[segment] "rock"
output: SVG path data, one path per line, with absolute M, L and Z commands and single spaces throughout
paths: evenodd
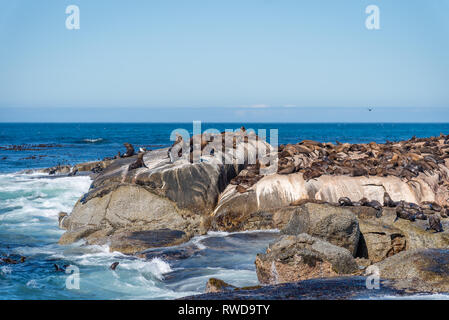
M 393 280 L 380 280 L 380 290 L 371 290 L 366 287 L 366 278 L 359 276 L 352 276 L 350 277 L 327 278 L 321 279 L 313 279 L 290 283 L 270 285 L 249 289 L 243 288 L 239 290 L 229 290 L 221 292 L 209 293 L 180 298 L 183 300 L 338 300 L 361 299 L 375 298 L 380 299 L 385 299 L 385 296 L 396 296 L 405 297 L 411 294 L 422 293 L 420 292 L 408 292 L 402 289 L 397 288 Z
M 384 260 L 384 259 L 400 252 L 406 249 L 406 240 L 404 234 L 398 229 L 392 226 L 385 225 L 375 220 L 366 220 L 360 219 L 359 224 L 361 235 L 358 249 L 357 256 L 367 258 L 374 263 Z
M 420 175 L 412 180 L 407 181 L 395 176 L 379 177 L 381 176 L 359 177 L 353 177 L 345 175 L 323 175 L 317 178 L 306 181 L 300 172 L 287 175 L 276 174 L 265 176 L 256 183 L 247 189 L 245 193 L 239 193 L 233 185 L 228 186 L 221 194 L 214 212 L 212 225 L 214 229 L 225 231 L 243 231 L 246 226 L 242 221 L 259 212 L 267 212 L 288 206 L 292 203 L 302 200 L 318 200 L 330 203 L 337 203 L 340 198 L 346 197 L 354 201 L 364 198 L 374 201 L 383 202 L 384 193 L 387 191 L 393 201 L 403 200 L 408 202 L 419 203 L 426 201 L 436 201 L 442 204 L 449 198 L 449 193 L 446 188 L 438 185 L 438 175 Z
M 387 279 L 402 280 L 395 285 L 398 287 L 431 292 L 449 292 L 449 251 L 446 249 L 415 249 L 402 252 L 373 265 L 379 269 L 380 278 Z
M 189 240 L 191 236 L 182 231 L 166 229 L 162 229 L 158 230 L 152 230 L 132 232 L 117 232 L 112 236 L 110 238 L 110 251 L 118 251 L 127 254 L 132 254 L 143 251 L 150 248 L 174 246 Z
M 340 275 L 357 273 L 358 268 L 357 264 L 350 252 L 346 249 L 334 245 L 306 234 L 301 234 L 296 236 L 284 236 L 274 243 L 270 245 L 265 254 L 258 254 L 255 262 L 257 275 L 260 283 L 265 284 L 272 284 L 292 282 L 314 278 L 334 277 Z
M 67 219 L 68 214 L 65 212 L 59 212 L 58 216 L 59 228 L 62 229 L 66 229 L 67 227 L 67 223 L 65 221 L 66 217 Z
M 82 163 L 75 165 L 72 170 L 73 171 L 77 170 L 79 172 L 87 172 L 91 171 L 95 168 L 100 168 L 104 169 L 110 165 L 114 160 L 105 160 L 103 161 L 97 161 Z
M 70 172 L 72 168 L 70 165 L 59 165 L 54 167 L 42 169 L 36 171 L 43 173 L 47 173 L 50 175 L 62 174 L 66 174 Z
M 146 152 L 143 158 L 145 167 L 129 171 L 129 165 L 136 161 L 136 156 L 116 159 L 95 177 L 90 189 L 77 203 L 67 219 L 67 233 L 75 233 L 64 238 L 66 243 L 71 238 L 74 242 L 86 234 L 77 230 L 87 227 L 96 229 L 94 234 L 89 234 L 90 241 L 97 243 L 105 242 L 114 236 L 127 238 L 128 232 L 135 232 L 164 229 L 178 230 L 190 235 L 204 234 L 210 227 L 210 214 L 214 209 L 220 194 L 228 184 L 247 164 L 250 158 L 257 157 L 259 147 L 267 148 L 267 143 L 254 139 L 249 139 L 245 145 L 242 138 L 233 149 L 222 152 L 222 142 L 214 139 L 215 153 L 202 156 L 199 162 L 191 163 L 189 153 L 172 163 L 167 153 L 169 149 L 163 149 Z M 235 137 L 242 134 L 235 132 Z M 103 232 L 97 230 L 108 230 Z
M 304 233 L 308 234 L 349 250 L 354 257 L 357 250 L 360 234 L 358 221 L 354 213 L 345 208 L 327 204 L 307 203 L 296 208 L 288 223 L 281 232 L 288 235 L 298 235 Z
M 59 244 L 64 245 L 70 244 L 90 235 L 91 234 L 99 230 L 99 227 L 93 226 L 86 226 L 79 228 L 71 232 L 67 232 L 62 235 L 58 242 Z
M 210 278 L 207 282 L 206 286 L 205 293 L 213 293 L 220 292 L 231 291 L 236 289 L 236 287 L 231 285 L 227 283 L 222 280 L 214 278 Z
M 381 218 L 376 218 L 372 216 L 360 215 L 358 217 L 361 233 L 368 247 L 374 248 L 371 250 L 373 261 L 377 261 L 386 253 L 393 249 L 393 245 L 397 247 L 393 250 L 397 253 L 405 245 L 405 250 L 425 248 L 449 248 L 449 221 L 442 221 L 445 231 L 437 233 L 430 231 L 426 231 L 428 226 L 428 222 L 424 220 L 417 220 L 413 222 L 408 220 L 400 219 L 396 221 L 396 213 L 394 208 L 383 208 Z M 383 242 L 386 246 L 382 249 L 377 245 Z M 390 240 L 391 238 L 391 245 L 388 244 Z M 378 259 L 373 257 L 378 255 Z M 373 240 L 370 245 L 370 239 Z M 367 236 L 364 234 L 372 234 Z M 378 249 L 374 249 L 377 246 Z

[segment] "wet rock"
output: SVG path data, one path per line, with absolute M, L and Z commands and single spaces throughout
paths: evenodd
M 260 283 L 265 284 L 272 284 L 292 282 L 314 278 L 333 277 L 346 274 L 352 274 L 358 271 L 358 266 L 351 253 L 347 250 L 306 234 L 301 234 L 296 236 L 284 236 L 274 243 L 270 245 L 265 254 L 258 254 L 255 262 L 257 275 Z
M 67 223 L 65 223 L 65 219 L 67 218 L 68 214 L 65 212 L 59 212 L 58 215 L 59 228 L 62 229 L 67 229 Z
M 91 234 L 99 230 L 99 227 L 95 226 L 84 226 L 71 231 L 72 232 L 67 232 L 62 235 L 58 242 L 59 244 L 64 245 L 70 244 L 90 235 Z
M 236 289 L 236 287 L 229 284 L 222 280 L 214 278 L 210 278 L 207 282 L 206 286 L 205 293 L 213 293 L 220 292 L 231 291 Z
M 343 277 L 319 279 L 311 279 L 297 282 L 274 285 L 268 285 L 256 288 L 225 291 L 223 292 L 210 293 L 180 298 L 183 300 L 341 300 L 358 299 L 383 298 L 390 295 L 406 297 L 407 295 L 420 293 L 419 291 L 411 292 L 409 290 L 399 289 L 392 280 L 380 280 L 380 290 L 370 290 L 366 288 L 366 277 L 356 276 L 350 277 Z
M 398 287 L 430 292 L 449 292 L 449 251 L 446 249 L 416 249 L 405 251 L 384 260 L 374 265 L 379 271 L 381 278 L 388 279 L 401 280 L 395 285 Z
M 130 232 L 115 233 L 109 240 L 110 242 L 110 251 L 118 251 L 127 254 L 133 254 L 150 248 L 174 246 L 189 240 L 191 236 L 182 231 L 166 229 L 162 229 L 158 230 L 153 230 Z

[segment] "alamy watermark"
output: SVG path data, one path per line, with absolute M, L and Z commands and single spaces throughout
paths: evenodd
M 380 271 L 378 267 L 373 265 L 371 265 L 366 269 L 365 274 L 366 276 L 367 274 L 366 283 L 366 288 L 370 290 L 374 289 L 379 290 L 380 288 Z
M 80 28 L 80 10 L 78 6 L 76 5 L 70 5 L 66 7 L 65 13 L 69 15 L 70 16 L 67 16 L 65 21 L 65 25 L 68 30 L 79 30 Z
M 369 30 L 380 30 L 380 8 L 376 5 L 369 5 L 365 10 L 365 12 L 368 16 L 365 21 L 365 27 Z
M 261 176 L 276 173 L 278 158 L 278 129 L 269 129 L 270 141 L 266 141 L 267 135 L 266 129 L 247 129 L 243 127 L 239 129 L 227 129 L 221 132 L 217 129 L 213 128 L 209 128 L 203 132 L 201 126 L 201 121 L 193 121 L 192 137 L 187 129 L 183 128 L 179 128 L 172 131 L 170 135 L 170 140 L 174 142 L 168 153 L 171 163 L 182 159 L 188 160 L 192 163 L 198 163 L 211 160 L 211 158 L 223 164 L 233 164 L 258 165 Z
M 80 271 L 78 267 L 73 265 L 71 265 L 66 268 L 65 273 L 69 275 L 66 280 L 66 288 L 70 290 L 79 290 L 80 288 Z

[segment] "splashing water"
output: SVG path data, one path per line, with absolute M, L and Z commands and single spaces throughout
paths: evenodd
M 147 259 L 124 255 L 118 252 L 110 252 L 108 246 L 87 246 L 81 241 L 69 246 L 61 246 L 56 243 L 64 231 L 58 228 L 58 215 L 60 211 L 70 212 L 79 197 L 88 190 L 92 179 L 86 176 L 57 178 L 35 174 L 0 174 L 0 255 L 23 256 L 27 258 L 24 263 L 9 265 L 0 265 L 0 299 L 171 299 L 204 292 L 206 281 L 211 277 L 218 277 L 238 286 L 257 285 L 254 263 L 255 254 L 263 252 L 269 243 L 277 236 L 277 232 L 214 233 L 194 238 L 189 242 L 177 247 L 149 250 Z M 72 265 L 79 267 L 80 290 L 66 288 L 67 273 L 55 271 L 54 264 L 59 266 Z M 176 252 L 189 251 L 187 256 L 177 259 L 170 259 L 170 252 Z M 118 260 L 119 265 L 115 271 L 110 270 L 109 266 Z

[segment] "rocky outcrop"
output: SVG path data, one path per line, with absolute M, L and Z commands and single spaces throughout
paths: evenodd
M 239 193 L 236 186 L 230 184 L 220 196 L 217 206 L 214 211 L 212 224 L 215 229 L 226 231 L 238 231 L 247 226 L 238 222 L 244 221 L 258 212 L 264 212 L 287 206 L 294 202 L 302 200 L 318 200 L 326 202 L 335 203 L 342 197 L 359 200 L 365 198 L 383 203 L 384 192 L 388 192 L 394 201 L 402 200 L 414 203 L 421 203 L 426 201 L 447 204 L 445 199 L 449 197 L 448 189 L 438 184 L 438 176 L 429 176 L 421 174 L 416 178 L 409 181 L 393 176 L 382 177 L 374 176 L 367 177 L 363 176 L 353 177 L 344 175 L 338 176 L 323 175 L 315 179 L 305 180 L 301 172 L 287 175 L 277 174 L 266 176 L 248 189 L 246 193 Z M 446 195 L 446 198 L 442 197 L 442 193 Z
M 298 235 L 304 233 L 319 238 L 337 246 L 342 247 L 347 249 L 355 256 L 357 250 L 360 234 L 358 221 L 354 213 L 343 207 L 338 207 L 327 204 L 321 204 L 308 202 L 295 208 L 288 223 L 281 232 L 288 235 Z
M 61 238 L 60 243 L 65 244 L 84 238 L 90 243 L 109 241 L 126 241 L 124 245 L 114 245 L 119 250 L 124 246 L 129 253 L 129 237 L 116 236 L 123 233 L 165 229 L 182 231 L 189 236 L 206 232 L 209 228 L 209 215 L 215 208 L 219 195 L 225 188 L 231 179 L 237 175 L 250 161 L 257 158 L 259 148 L 269 147 L 266 143 L 257 139 L 246 139 L 242 132 L 233 133 L 235 143 L 234 148 L 223 150 L 221 139 L 213 140 L 208 147 L 211 151 L 201 156 L 198 162 L 192 163 L 188 153 L 172 161 L 169 156 L 169 149 L 162 149 L 148 152 L 143 156 L 144 166 L 130 171 L 130 164 L 135 162 L 136 156 L 116 159 L 95 178 L 88 193 L 79 200 L 70 215 L 64 219 L 67 231 Z M 139 245 L 134 248 L 139 251 L 144 247 Z
M 392 279 L 397 281 L 395 286 L 402 289 L 410 289 L 428 292 L 449 292 L 449 253 L 447 249 L 416 249 L 405 251 L 384 260 L 374 265 L 377 269 L 381 278 L 386 279 Z M 370 268 L 367 275 L 375 269 Z
M 274 284 L 292 282 L 315 278 L 333 277 L 357 272 L 358 267 L 351 253 L 346 249 L 334 245 L 306 234 L 302 234 L 295 236 L 284 236 L 274 243 L 270 245 L 265 254 L 258 254 L 255 261 L 257 274 L 260 283 L 265 284 Z
M 417 294 L 422 292 L 401 289 L 395 286 L 395 280 L 380 280 L 380 285 L 379 290 L 371 290 L 366 287 L 366 278 L 359 276 L 352 276 L 350 277 L 342 277 L 318 279 L 312 279 L 291 283 L 272 285 L 268 285 L 256 288 L 235 290 L 230 290 L 221 292 L 209 293 L 181 298 L 183 300 L 324 300 L 347 300 L 352 299 L 385 298 L 385 296 L 394 296 L 405 297 L 411 294 Z
M 428 248 L 449 248 L 449 219 L 442 219 L 442 224 L 445 232 L 435 232 L 427 230 L 428 224 L 428 220 L 421 220 L 411 221 L 403 219 L 397 219 L 396 212 L 394 208 L 383 208 L 381 217 L 376 217 L 376 210 L 367 207 L 362 213 L 358 207 L 348 207 L 348 209 L 356 213 L 359 223 L 361 235 L 358 252 L 358 256 L 364 257 L 369 259 L 374 263 L 381 261 L 393 255 L 405 250 Z

